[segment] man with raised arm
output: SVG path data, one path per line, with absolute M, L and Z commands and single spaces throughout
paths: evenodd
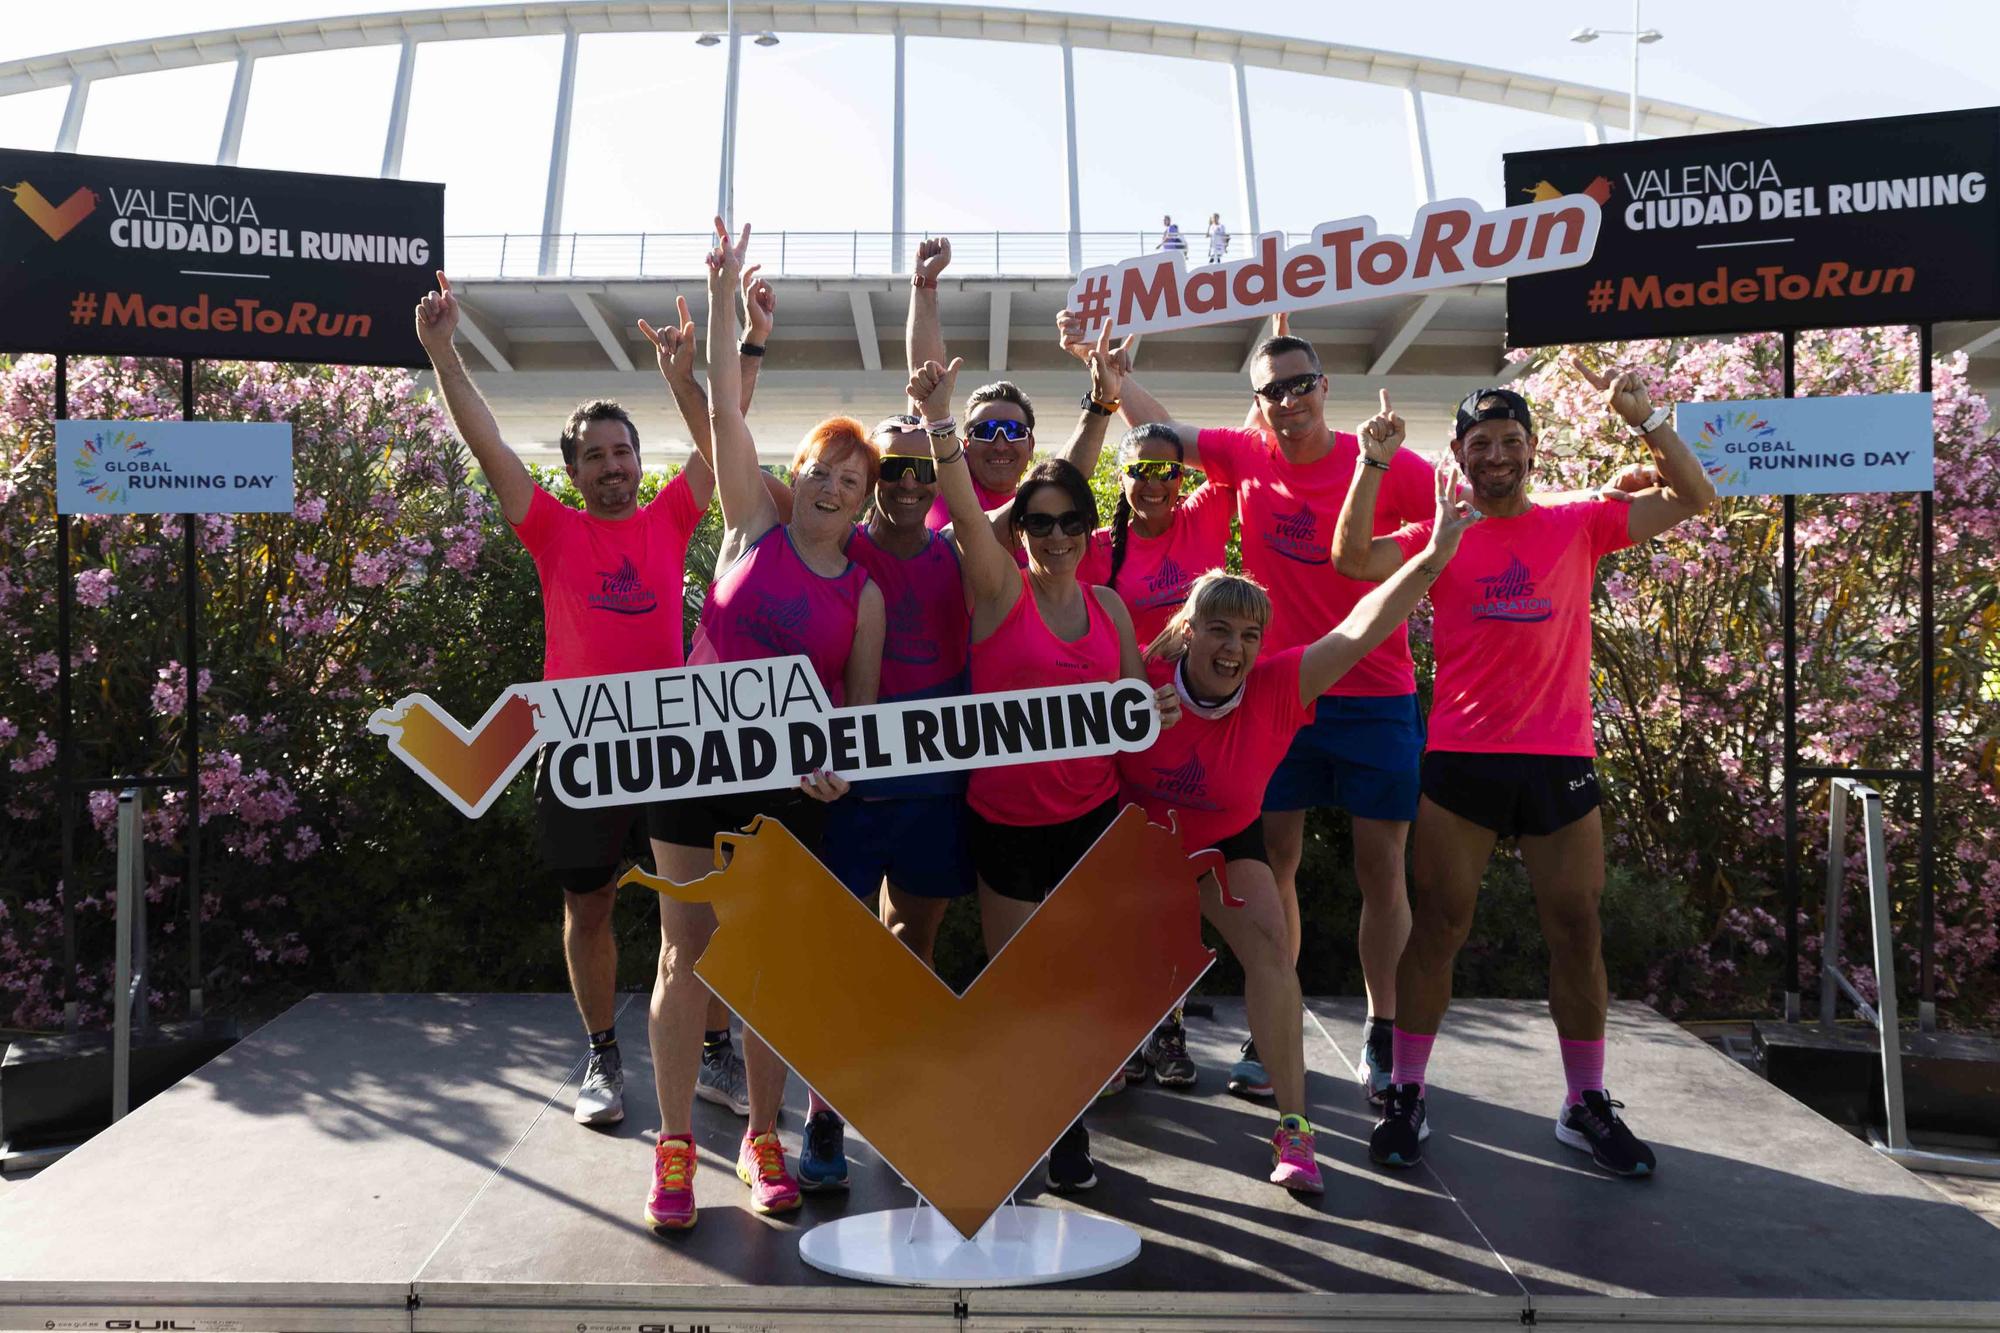
M 458 300 L 443 272 L 415 310 L 417 334 L 429 357 L 454 427 L 476 459 L 509 524 L 534 558 L 545 608 L 545 680 L 676 667 L 684 664 L 683 584 L 688 543 L 715 490 L 705 434 L 696 442 L 700 453 L 642 509 L 636 501 L 641 472 L 638 434 L 627 411 L 609 399 L 579 404 L 559 437 L 565 469 L 584 499 L 581 513 L 544 492 L 502 436 L 453 342 L 460 315 Z M 566 806 L 554 795 L 545 764 L 538 764 L 535 802 L 540 856 L 564 892 L 564 950 L 573 993 L 587 1034 L 589 1057 L 573 1114 L 579 1123 L 614 1124 L 624 1118 L 622 1064 L 615 1028 L 617 955 L 611 924 L 617 871 L 633 831 L 656 824 L 658 807 L 620 806 L 586 810 Z M 727 1008 L 712 1000 L 708 1023 L 721 1043 L 703 1069 L 704 1096 L 747 1113 L 748 1097 L 742 1062 L 729 1041 Z M 744 293 L 754 345 L 772 328 L 775 307 L 768 285 L 746 274 Z M 747 404 L 758 361 L 746 356 L 743 395 Z
M 1352 816 L 1355 876 L 1362 897 L 1358 947 L 1370 1009 L 1361 1060 L 1363 1091 L 1373 1103 L 1387 1093 L 1391 1027 L 1397 1012 L 1396 967 L 1410 924 L 1403 851 L 1417 804 L 1422 728 L 1406 629 L 1399 628 L 1328 690 L 1271 779 L 1263 800 L 1263 830 L 1295 963 L 1303 941 L 1296 887 L 1306 811 L 1314 807 L 1343 807 Z M 1236 490 L 1244 568 L 1270 591 L 1274 608 L 1264 647 L 1276 652 L 1314 642 L 1345 620 L 1369 588 L 1333 570 L 1330 552 L 1334 523 L 1362 459 L 1354 436 L 1329 430 L 1325 417 L 1327 382 L 1311 343 L 1281 334 L 1260 344 L 1251 362 L 1252 409 L 1245 429 L 1205 429 L 1173 422 L 1162 405 L 1127 375 L 1122 392 L 1124 418 L 1133 426 L 1166 421 L 1180 438 L 1187 465 L 1204 469 L 1212 482 Z M 1401 454 L 1382 474 L 1384 498 L 1374 521 L 1382 534 L 1432 515 L 1434 482 L 1431 466 L 1413 454 Z M 1228 1085 L 1241 1095 L 1269 1097 L 1272 1089 L 1252 1041 L 1246 1041 Z M 1081 330 L 1067 311 L 1061 325 L 1065 344 L 1076 352 Z
M 1607 992 L 1598 909 L 1605 872 L 1591 705 L 1591 600 L 1597 562 L 1609 553 L 1656 536 L 1707 508 L 1715 494 L 1700 464 L 1672 428 L 1670 408 L 1652 408 L 1643 380 L 1634 372 L 1597 373 L 1578 363 L 1582 374 L 1650 450 L 1659 485 L 1630 494 L 1532 498 L 1527 487 L 1538 443 L 1528 402 L 1507 388 L 1475 390 L 1458 407 L 1452 451 L 1470 483 L 1472 504 L 1482 518 L 1464 537 L 1458 557 L 1432 586 L 1436 675 L 1412 864 L 1414 923 L 1398 969 L 1391 1087 L 1369 1148 L 1375 1162 L 1402 1167 L 1417 1165 L 1428 1129 L 1424 1099 L 1427 1060 L 1451 993 L 1453 961 L 1469 932 L 1481 877 L 1499 838 L 1515 837 L 1530 878 L 1550 956 L 1549 1007 L 1556 1026 L 1567 1088 L 1555 1124 L 1556 1138 L 1621 1177 L 1649 1176 L 1655 1156 L 1620 1120 L 1603 1080 Z M 1429 524 L 1414 524 L 1388 537 L 1371 536 L 1384 471 L 1398 456 L 1405 432 L 1402 420 L 1386 410 L 1362 427 L 1362 444 L 1373 466 L 1358 473 L 1339 520 L 1335 552 L 1342 573 L 1367 581 L 1384 579 L 1428 542 Z
M 968 468 L 981 509 L 990 512 L 1010 502 L 1035 453 L 1035 410 L 1029 397 L 1012 381 L 1003 380 L 976 387 L 965 400 L 965 421 L 948 418 L 942 424 L 955 427 L 966 442 Z M 949 237 L 932 237 L 920 242 L 911 279 L 911 294 L 906 323 L 906 355 L 911 375 L 928 363 L 949 365 L 939 314 L 938 280 L 952 257 Z M 1095 471 L 1109 421 L 1121 405 L 1116 399 L 1100 402 L 1087 392 L 1079 403 L 1080 418 L 1058 457 L 1066 459 L 1088 478 Z M 942 494 L 927 514 L 926 525 L 936 531 L 952 522 Z M 1122 366 L 1129 366 L 1128 339 L 1112 352 Z M 1017 541 L 1015 547 L 1017 562 L 1025 563 L 1026 557 Z

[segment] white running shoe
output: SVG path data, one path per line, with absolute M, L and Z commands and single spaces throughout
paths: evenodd
M 588 1125 L 607 1125 L 619 1123 L 624 1118 L 622 1056 L 615 1046 L 602 1050 L 592 1050 L 575 1103 L 574 1118 L 578 1123 Z

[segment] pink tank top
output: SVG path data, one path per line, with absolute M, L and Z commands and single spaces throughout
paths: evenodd
M 1048 629 L 1038 610 L 1028 575 L 1023 571 L 1020 596 L 999 627 L 986 639 L 972 644 L 970 651 L 971 682 L 975 694 L 1118 680 L 1122 655 L 1116 627 L 1102 608 L 1093 588 L 1082 588 L 1088 612 L 1088 631 L 1076 642 L 1063 641 Z M 1115 758 L 1104 756 L 973 769 L 968 786 L 968 805 L 988 822 L 1012 826 L 1042 826 L 1073 820 L 1113 797 L 1119 788 Z
M 807 655 L 836 708 L 844 702 L 844 674 L 857 623 L 857 609 L 861 590 L 868 580 L 864 568 L 850 561 L 841 573 L 830 577 L 817 574 L 799 557 L 783 524 L 771 528 L 730 568 L 713 582 L 704 604 L 688 663 L 694 665 Z

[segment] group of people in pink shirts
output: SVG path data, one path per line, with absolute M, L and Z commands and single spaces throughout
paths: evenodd
M 660 328 L 641 320 L 694 448 L 689 463 L 641 507 L 639 438 L 628 413 L 603 399 L 579 405 L 561 435 L 582 510 L 552 499 L 506 445 L 453 345 L 458 303 L 442 273 L 415 316 L 447 407 L 540 574 L 550 679 L 802 654 L 845 706 L 1146 678 L 1163 730 L 1146 751 L 863 780 L 813 771 L 793 789 L 582 811 L 561 804 L 540 774 L 536 802 L 542 860 L 564 889 L 566 961 L 589 1044 L 575 1118 L 601 1126 L 624 1117 L 610 906 L 628 844 L 643 826 L 658 875 L 686 883 L 712 870 L 716 838 L 761 816 L 781 821 L 927 965 L 949 902 L 975 894 L 988 956 L 998 952 L 1128 803 L 1176 830 L 1190 855 L 1213 849 L 1227 873 L 1201 879 L 1202 911 L 1243 967 L 1248 1037 L 1227 1076 L 1231 1092 L 1276 1103 L 1265 1173 L 1299 1194 L 1324 1189 L 1306 1097 L 1297 877 L 1307 810 L 1340 807 L 1352 818 L 1369 1018 L 1355 1065 L 1360 1092 L 1379 1112 L 1369 1154 L 1387 1168 L 1422 1160 L 1427 1064 L 1484 869 L 1499 839 L 1516 839 L 1539 901 L 1564 1078 L 1555 1135 L 1613 1174 L 1643 1178 L 1657 1167 L 1604 1088 L 1606 990 L 1596 906 L 1605 876 L 1590 708 L 1590 603 L 1598 559 L 1695 515 L 1714 498 L 1703 471 L 1636 374 L 1579 367 L 1650 455 L 1591 494 L 1533 495 L 1536 423 L 1525 399 L 1501 386 L 1466 395 L 1442 467 L 1404 448 L 1406 425 L 1388 401 L 1352 435 L 1326 426 L 1327 380 L 1313 345 L 1280 329 L 1252 357 L 1250 410 L 1239 429 L 1179 424 L 1133 377 L 1128 348 L 1064 315 L 1059 335 L 1088 377 L 1063 446 L 1038 462 L 1034 404 L 1007 380 L 958 394 L 937 311 L 949 241 L 924 241 L 911 280 L 905 410 L 872 425 L 836 415 L 807 434 L 783 483 L 760 467 L 747 416 L 775 315 L 775 295 L 718 219 L 702 339 L 686 307 Z M 796 1209 L 802 1192 L 847 1186 L 843 1121 L 813 1092 L 795 1165 L 778 1133 L 786 1066 L 747 1028 L 737 1055 L 727 1014 L 692 971 L 715 924 L 711 908 L 661 898 L 661 956 L 647 1023 L 660 1118 L 645 1220 L 663 1230 L 695 1224 L 693 1101 L 702 1096 L 748 1117 L 735 1166 L 758 1213 Z M 1177 1008 L 1106 1083 L 1192 1087 L 1199 1077 Z M 687 551 L 696 524 L 719 498 L 724 533 L 691 646 L 681 633 Z M 1082 1118 L 1050 1149 L 1045 1183 L 1057 1193 L 1089 1189 L 1097 1179 Z M 1434 609 L 1436 672 L 1428 715 L 1420 709 L 1406 621 L 1427 595 Z M 1119 500 L 1105 523 L 1088 483 L 1116 417 Z

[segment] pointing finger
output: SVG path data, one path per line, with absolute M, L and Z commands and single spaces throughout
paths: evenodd
M 677 295 L 676 303 L 679 320 L 684 330 L 691 327 L 692 321 L 690 310 L 685 296 Z
M 644 336 L 657 348 L 661 346 L 661 337 L 659 333 L 645 318 L 641 317 L 637 320 L 638 327 Z
M 1593 388 L 1600 390 L 1606 389 L 1610 382 L 1609 376 L 1595 371 L 1584 362 L 1579 354 L 1572 359 L 1572 363 L 1579 372 Z
M 1388 391 L 1384 388 L 1378 391 L 1379 395 L 1380 413 L 1386 417 L 1393 412 Z

